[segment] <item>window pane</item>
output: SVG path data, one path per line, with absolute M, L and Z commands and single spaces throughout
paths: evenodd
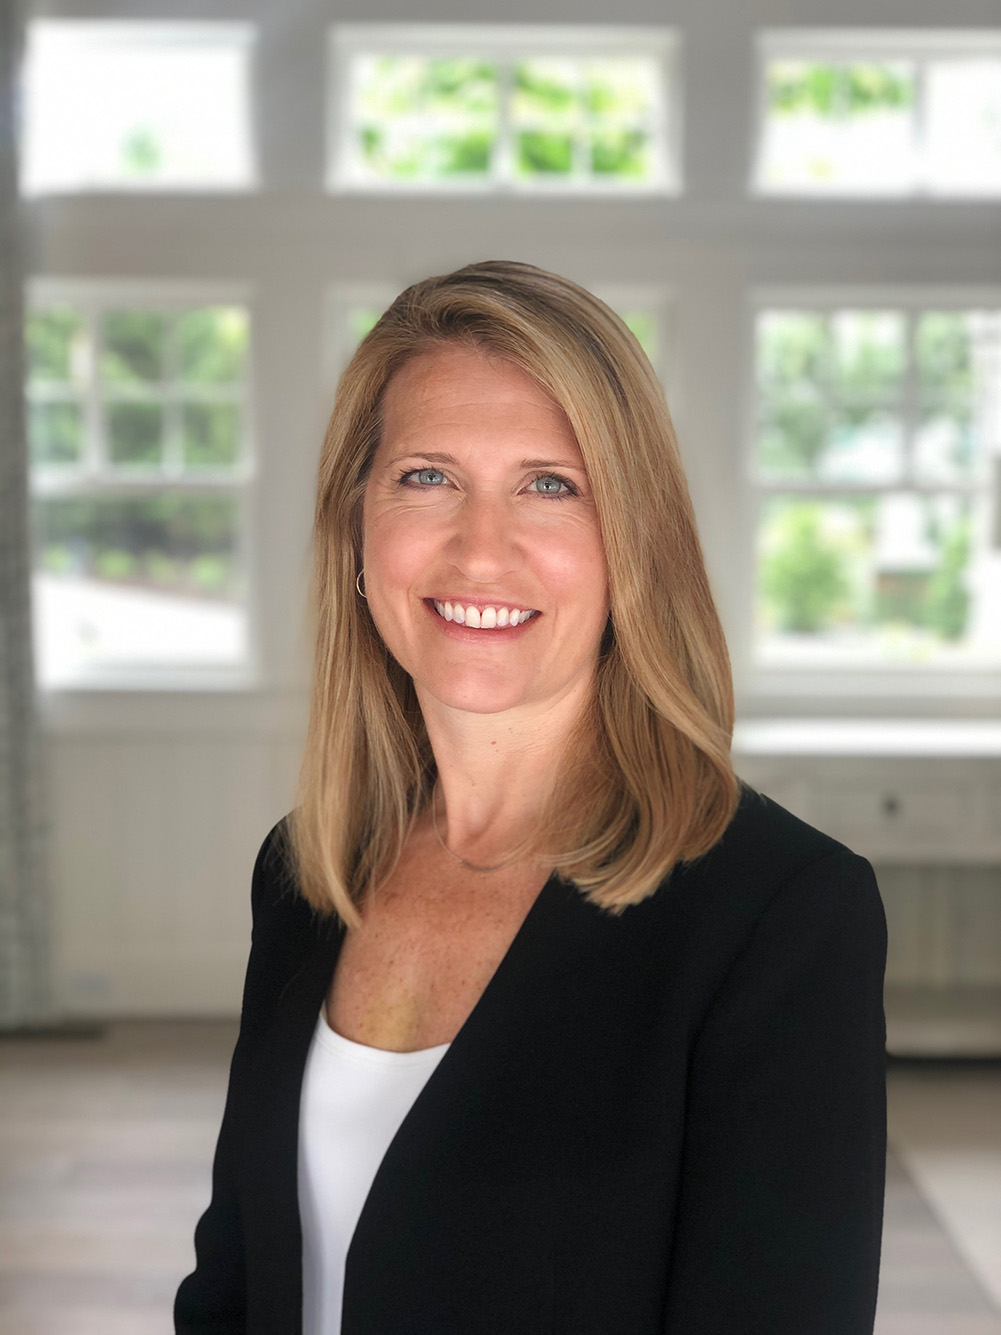
M 988 311 L 937 311 L 921 314 L 915 330 L 916 375 L 918 404 L 915 443 L 915 474 L 919 480 L 930 482 L 978 479 L 986 485 L 991 452 L 1001 453 L 1001 410 L 998 387 L 1001 383 L 1001 313 Z
M 237 461 L 241 434 L 241 413 L 235 404 L 184 404 L 182 411 L 184 464 L 189 467 L 216 467 L 233 464 Z
M 29 312 L 26 319 L 26 355 L 29 380 L 37 382 L 69 382 L 80 384 L 85 372 L 85 339 L 83 321 L 78 313 L 67 307 L 39 308 Z
M 518 134 L 516 140 L 518 156 L 517 163 L 519 174 L 528 175 L 539 174 L 568 175 L 573 169 L 573 137 L 565 134 L 526 131 Z
M 232 383 L 242 381 L 245 375 L 248 344 L 248 325 L 247 312 L 241 308 L 219 307 L 187 311 L 177 318 L 177 331 L 181 380 L 187 383 Z
M 969 496 L 947 494 L 927 496 L 904 491 L 875 496 L 837 497 L 773 497 L 764 505 L 759 533 L 757 630 L 759 661 L 772 666 L 818 666 L 883 663 L 965 665 L 994 661 L 1001 655 L 1001 621 L 996 617 L 997 601 L 977 567 L 987 554 L 986 537 Z
M 464 175 L 482 176 L 489 171 L 497 132 L 498 98 L 498 71 L 493 63 L 473 58 L 436 58 L 421 56 L 358 56 L 353 73 L 354 138 L 360 163 L 368 176 L 388 180 L 432 180 Z
M 906 366 L 905 321 L 900 312 L 858 311 L 838 311 L 831 320 L 832 344 L 832 389 L 839 399 L 858 403 L 899 400 Z
M 800 390 L 771 396 L 760 402 L 757 439 L 757 459 L 759 475 L 793 478 L 807 477 L 819 473 L 819 464 L 828 441 L 831 416 L 829 405 L 823 397 L 805 386 Z
M 644 178 L 649 175 L 651 167 L 651 142 L 649 134 L 638 130 L 595 133 L 590 136 L 590 169 L 594 175 Z
M 82 408 L 78 403 L 66 401 L 30 402 L 28 409 L 28 433 L 31 464 L 78 464 L 82 458 L 83 446 L 83 419 Z
M 771 189 L 848 190 L 870 193 L 899 193 L 913 186 L 916 165 L 914 137 L 916 69 L 913 61 L 859 62 L 819 62 L 787 59 L 770 61 L 766 74 L 766 121 L 759 183 Z
M 953 191 L 974 194 L 997 194 L 1001 189 L 1001 58 L 940 61 L 930 62 L 926 78 L 926 144 L 929 177 L 934 187 L 943 192 Z
M 580 100 L 578 90 L 578 61 L 556 58 L 520 61 L 516 63 L 513 74 L 512 115 L 516 122 L 546 125 L 574 125 L 579 118 Z
M 464 58 L 432 58 L 426 62 L 421 99 L 422 109 L 437 116 L 467 116 L 494 120 L 498 112 L 498 71 L 495 64 L 483 60 Z
M 110 497 L 34 498 L 32 508 L 33 538 L 36 548 L 34 590 L 40 671 L 45 681 L 69 680 L 85 668 L 238 664 L 245 656 L 244 583 L 237 557 L 238 508 L 235 496 L 194 496 L 166 492 L 155 497 Z
M 843 310 L 827 316 L 795 312 L 766 312 L 758 319 L 759 428 L 757 458 L 760 473 L 770 477 L 817 477 L 842 482 L 883 482 L 901 479 L 904 461 L 903 391 L 906 368 L 906 321 L 900 312 Z
M 462 133 L 450 133 L 405 125 L 390 128 L 365 127 L 360 134 L 360 148 L 366 169 L 374 176 L 388 180 L 431 180 L 462 174 L 482 175 L 488 171 L 495 138 L 493 131 L 472 130 Z
M 165 378 L 166 319 L 162 313 L 142 310 L 111 311 L 104 315 L 102 322 L 103 345 L 101 359 L 101 377 L 106 381 L 121 384 L 160 382 Z
M 29 23 L 25 81 L 24 187 L 27 192 L 112 188 L 120 190 L 206 186 L 231 188 L 251 183 L 248 89 L 249 29 L 245 24 L 39 21 Z
M 109 458 L 111 463 L 126 465 L 159 465 L 162 461 L 163 427 L 163 409 L 160 404 L 143 402 L 118 402 L 108 404 L 106 408 Z
M 582 90 L 585 109 L 593 116 L 602 118 L 606 123 L 621 120 L 643 123 L 654 114 L 657 97 L 657 67 L 650 59 L 622 58 L 607 58 L 581 61 Z
M 758 316 L 756 340 L 757 347 L 758 385 L 764 392 L 772 392 L 800 388 L 805 384 L 824 385 L 829 377 L 829 364 L 832 357 L 827 319 L 821 315 L 797 312 L 763 312 Z
M 657 337 L 657 320 L 653 312 L 644 310 L 624 310 L 619 313 L 624 322 L 637 339 L 647 357 L 652 363 L 656 364 L 659 353 Z

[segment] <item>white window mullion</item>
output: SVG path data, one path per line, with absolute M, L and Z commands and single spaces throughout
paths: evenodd
M 163 404 L 162 477 L 175 484 L 181 480 L 183 470 L 182 457 L 182 433 L 181 384 L 178 327 L 181 312 L 177 310 L 165 310 L 167 329 L 165 344 Z
M 927 127 L 928 105 L 927 87 L 928 81 L 928 60 L 922 59 L 916 62 L 914 87 L 915 93 L 915 104 L 912 122 L 911 149 L 913 157 L 913 187 L 916 195 L 927 196 L 933 193 L 930 163 L 926 149 L 928 141 Z
M 89 361 L 85 391 L 83 474 L 90 479 L 99 479 L 108 469 L 109 454 L 107 436 L 107 415 L 102 397 L 100 371 L 103 346 L 103 333 L 101 325 L 102 305 L 94 295 L 81 304 L 88 335 L 86 341 Z

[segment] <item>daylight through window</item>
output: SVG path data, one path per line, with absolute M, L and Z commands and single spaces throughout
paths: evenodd
M 662 30 L 646 38 L 629 37 L 629 29 L 596 37 L 572 28 L 539 31 L 424 27 L 410 39 L 398 30 L 392 43 L 366 31 L 343 27 L 334 31 L 335 87 L 340 94 L 331 101 L 334 187 L 504 189 L 664 190 L 676 186 L 677 169 L 667 126 L 673 44 Z
M 763 193 L 996 196 L 1001 194 L 1001 34 L 925 34 L 915 37 L 847 32 L 835 36 L 767 35 L 761 40 L 761 130 L 754 185 Z
M 114 190 L 240 189 L 253 183 L 249 126 L 249 61 L 253 28 L 240 24 L 39 20 L 29 24 L 25 68 L 25 119 L 22 187 L 26 194 L 61 191 Z
M 247 652 L 241 483 L 248 477 L 248 381 L 249 315 L 246 306 L 232 301 L 139 299 L 118 295 L 49 292 L 32 299 L 26 322 L 27 388 L 30 460 L 36 644 L 40 681 L 63 684 L 93 673 L 128 669 L 242 666 Z
M 756 660 L 768 667 L 891 666 L 982 667 L 1001 665 L 1001 535 L 996 507 L 1001 499 L 1001 309 L 913 308 L 875 305 L 863 308 L 766 308 L 757 314 L 757 412 L 753 467 L 760 494 L 757 558 Z

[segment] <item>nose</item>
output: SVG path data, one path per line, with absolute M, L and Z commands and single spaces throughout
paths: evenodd
M 484 493 L 467 499 L 462 505 L 449 546 L 453 562 L 470 580 L 489 583 L 517 568 L 521 563 L 515 517 L 503 497 Z

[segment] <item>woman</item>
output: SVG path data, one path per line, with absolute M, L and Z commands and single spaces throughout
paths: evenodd
M 408 287 L 363 340 L 341 380 L 320 463 L 315 528 L 315 665 L 311 713 L 296 805 L 265 837 L 253 871 L 253 939 L 208 1208 L 195 1229 L 197 1265 L 175 1296 L 176 1332 L 341 1335 L 655 1335 L 860 1335 L 873 1329 L 881 1238 L 885 1149 L 884 914 L 870 863 L 741 782 L 730 765 L 733 701 L 728 655 L 709 586 L 670 417 L 656 376 L 623 322 L 576 284 L 525 264 L 489 261 Z

